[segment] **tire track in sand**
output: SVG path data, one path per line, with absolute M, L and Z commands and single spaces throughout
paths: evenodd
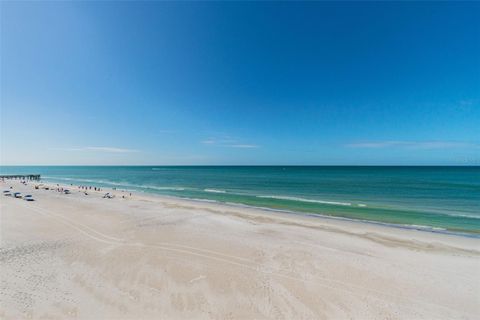
M 78 231 L 82 234 L 93 240 L 112 245 L 148 248 L 160 249 L 162 250 L 191 255 L 213 260 L 248 269 L 258 273 L 270 276 L 275 276 L 290 280 L 307 283 L 314 279 L 324 282 L 330 282 L 343 287 L 334 286 L 323 283 L 316 283 L 319 285 L 326 288 L 334 290 L 339 290 L 361 298 L 365 297 L 365 293 L 353 291 L 352 288 L 363 291 L 368 291 L 383 297 L 388 297 L 389 300 L 371 295 L 368 297 L 385 302 L 391 302 L 391 299 L 398 299 L 398 295 L 392 294 L 385 292 L 356 285 L 342 281 L 322 277 L 314 276 L 307 279 L 296 277 L 273 271 L 261 270 L 256 263 L 257 267 L 244 263 L 239 262 L 234 260 L 242 260 L 253 261 L 239 257 L 221 254 L 214 251 L 182 245 L 176 245 L 172 248 L 172 244 L 162 243 L 158 245 L 154 244 L 134 243 L 128 242 L 124 239 L 112 237 L 90 227 L 54 213 L 51 211 L 34 205 L 22 203 L 18 204 L 66 225 Z M 423 301 L 406 297 L 401 297 L 409 301 L 411 305 L 429 305 L 436 308 L 440 308 L 457 314 L 459 311 L 442 305 L 427 301 Z M 413 311 L 417 310 L 411 306 Z M 85 231 L 82 227 L 91 232 Z M 226 259 L 227 257 L 233 260 Z

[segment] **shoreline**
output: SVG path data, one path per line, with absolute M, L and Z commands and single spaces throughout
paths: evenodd
M 147 197 L 173 199 L 216 204 L 234 207 L 256 209 L 277 214 L 284 214 L 309 217 L 321 219 L 329 219 L 341 221 L 348 221 L 356 223 L 375 225 L 389 228 L 411 230 L 436 234 L 440 234 L 471 238 L 480 239 L 480 233 L 474 233 L 454 231 L 444 228 L 425 225 L 407 224 L 394 223 L 363 219 L 359 219 L 332 215 L 305 211 L 297 211 L 285 209 L 278 209 L 267 207 L 249 205 L 238 202 L 226 202 L 212 199 L 192 198 L 173 195 L 168 195 L 134 189 L 121 188 L 117 190 L 114 186 L 125 187 L 125 185 L 118 183 L 118 184 L 110 182 L 106 183 L 98 183 L 92 180 L 86 180 L 83 182 L 94 182 L 101 185 L 101 188 L 107 189 L 111 192 L 116 191 L 120 192 L 133 193 L 139 196 L 143 195 Z M 38 183 L 41 183 L 55 186 L 57 185 L 69 188 L 78 188 L 78 185 L 69 185 L 64 183 L 45 180 Z M 78 180 L 68 178 L 67 180 L 77 181 Z M 106 187 L 103 185 L 111 185 Z
M 242 215 L 246 217 L 259 216 L 272 221 L 283 219 L 295 224 L 310 227 L 312 224 L 316 226 L 328 226 L 338 231 L 346 227 L 353 230 L 357 230 L 359 234 L 370 232 L 377 232 L 387 237 L 390 235 L 398 236 L 399 235 L 429 241 L 433 239 L 443 240 L 444 239 L 459 239 L 460 244 L 463 239 L 468 240 L 472 240 L 474 245 L 471 248 L 480 255 L 480 249 L 476 246 L 480 244 L 480 235 L 462 233 L 446 232 L 417 228 L 395 224 L 384 223 L 380 222 L 317 214 L 251 206 L 238 203 L 227 203 L 215 200 L 203 199 L 196 199 L 124 189 L 116 189 L 105 187 L 101 187 L 102 191 L 96 191 L 92 189 L 85 190 L 79 189 L 79 186 L 43 181 L 38 182 L 31 182 L 27 185 L 37 185 L 39 184 L 50 187 L 50 191 L 57 187 L 81 193 L 87 192 L 99 195 L 104 195 L 108 193 L 115 196 L 115 199 L 104 199 L 105 201 L 114 200 L 136 200 L 149 202 L 153 204 L 165 204 L 188 208 L 195 208 L 206 209 L 221 214 L 229 214 Z M 126 195 L 131 193 L 131 197 Z M 125 196 L 125 199 L 120 197 Z
M 480 252 L 478 239 L 392 228 L 364 223 L 271 212 L 263 210 L 174 198 L 115 191 L 91 192 L 87 195 L 70 186 L 71 194 L 34 188 L 35 183 L 26 185 L 11 181 L 0 185 L 32 196 L 37 200 L 32 202 L 1 196 L 1 233 L 0 264 L 2 268 L 0 294 L 0 317 L 7 319 L 40 318 L 216 318 L 220 319 L 271 318 L 307 319 L 336 318 L 403 319 L 407 318 L 474 319 L 480 311 L 475 294 L 480 288 Z M 117 195 L 111 199 L 101 198 L 107 192 Z

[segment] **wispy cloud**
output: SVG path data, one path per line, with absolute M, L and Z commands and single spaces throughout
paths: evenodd
M 474 107 L 478 106 L 478 99 L 464 99 L 459 101 L 458 100 L 457 106 L 456 104 L 457 109 L 464 111 L 469 111 L 473 109 Z
M 471 99 L 463 99 L 465 100 L 461 100 L 457 103 L 461 106 L 471 106 L 475 104 L 475 100 Z
M 129 149 L 113 147 L 87 147 L 84 149 L 88 150 L 104 152 L 117 153 L 126 153 L 139 152 L 138 150 L 134 149 Z
M 200 141 L 200 143 L 207 145 L 222 147 L 239 148 L 259 148 L 260 146 L 255 144 L 251 144 L 241 143 L 237 140 L 228 138 L 229 139 L 220 139 L 211 138 Z
M 347 147 L 356 148 L 379 148 L 400 147 L 418 149 L 437 149 L 460 148 L 479 148 L 480 144 L 476 143 L 459 141 L 375 141 L 373 142 L 367 142 L 351 143 L 346 145 Z
M 226 146 L 234 148 L 259 148 L 260 146 L 252 144 L 233 144 L 231 145 L 226 145 Z
M 60 148 L 55 148 L 55 150 L 72 151 L 93 151 L 97 152 L 116 153 L 130 153 L 139 152 L 139 150 L 122 148 L 113 147 L 97 146 L 89 146 L 87 147 L 80 147 Z

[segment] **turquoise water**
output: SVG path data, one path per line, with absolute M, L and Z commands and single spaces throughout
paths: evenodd
M 304 214 L 313 214 L 391 224 L 397 226 L 428 230 L 436 232 L 449 232 L 480 236 L 480 167 L 391 167 L 271 166 L 69 166 L 10 167 L 2 166 L 0 173 L 40 173 L 45 181 L 117 188 L 188 198 L 208 200 L 288 211 Z

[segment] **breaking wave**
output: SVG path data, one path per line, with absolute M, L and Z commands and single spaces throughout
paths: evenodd
M 309 199 L 297 197 L 285 196 L 276 196 L 272 195 L 270 196 L 255 196 L 258 198 L 264 198 L 281 200 L 296 201 L 301 202 L 316 203 L 332 205 L 351 206 L 352 204 L 353 203 L 345 202 L 327 201 L 323 200 Z
M 207 192 L 216 193 L 226 193 L 226 191 L 225 190 L 211 189 L 204 189 L 203 191 Z

